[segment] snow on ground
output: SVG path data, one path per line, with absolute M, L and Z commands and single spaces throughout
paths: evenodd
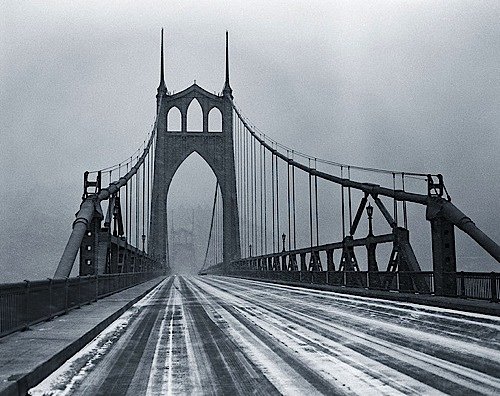
M 412 304 L 244 280 L 216 277 L 174 278 L 169 290 L 163 289 L 162 298 L 156 298 L 165 282 L 136 304 L 50 377 L 30 391 L 31 395 L 61 395 L 78 394 L 80 384 L 95 375 L 107 375 L 99 366 L 114 356 L 113 348 L 127 348 L 131 332 L 140 328 L 143 312 L 154 313 L 155 325 L 147 335 L 148 361 L 137 362 L 136 371 L 142 370 L 143 384 L 134 383 L 133 389 L 147 395 L 196 394 L 228 392 L 223 386 L 229 386 L 241 393 L 250 383 L 266 384 L 268 391 L 291 395 L 339 394 L 378 395 L 500 394 L 500 318 Z M 224 385 L 220 376 L 234 382 Z M 206 334 L 211 329 L 218 334 Z

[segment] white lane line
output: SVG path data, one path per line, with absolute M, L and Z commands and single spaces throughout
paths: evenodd
M 163 361 L 166 354 L 164 342 L 164 330 L 166 326 L 166 323 L 170 309 L 172 297 L 173 285 L 171 287 L 168 300 L 164 312 L 163 318 L 161 323 L 152 363 L 146 393 L 147 396 L 153 396 L 158 394 L 158 392 L 161 388 L 163 375 L 164 365 Z
M 203 394 L 203 389 L 201 385 L 201 381 L 200 376 L 202 368 L 200 368 L 198 362 L 196 356 L 191 335 L 191 331 L 193 331 L 188 325 L 187 310 L 185 309 L 184 300 L 180 307 L 182 315 L 182 325 L 184 329 L 184 342 L 186 346 L 187 361 L 189 369 L 189 379 L 191 383 L 190 394 Z
M 174 317 L 172 314 L 169 326 L 169 348 L 168 355 L 167 374 L 167 381 L 163 381 L 164 386 L 162 386 L 162 394 L 165 394 L 165 389 L 168 396 L 172 395 L 172 375 L 173 369 L 172 365 L 173 349 L 173 329 Z M 166 385 L 166 390 L 165 388 Z
M 178 306 L 182 303 L 179 291 L 179 278 L 176 276 L 172 285 L 171 292 L 171 301 L 169 302 L 171 315 L 169 323 L 168 336 L 168 349 L 165 362 L 165 366 L 163 373 L 160 395 L 169 395 L 181 393 L 184 385 L 173 381 L 174 374 L 177 374 L 174 364 L 178 367 L 180 362 L 176 360 L 174 363 L 174 324 Z M 175 345 L 179 351 L 180 345 Z

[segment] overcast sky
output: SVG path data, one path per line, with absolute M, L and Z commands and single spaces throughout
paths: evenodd
M 62 2 L 3 1 L 0 6 L 0 165 L 0 275 L 6 280 L 52 276 L 71 229 L 71 224 L 80 202 L 83 172 L 123 161 L 144 141 L 153 121 L 158 74 L 160 28 L 165 27 L 166 81 L 169 90 L 180 91 L 195 81 L 210 92 L 222 90 L 224 75 L 224 30 L 230 31 L 231 81 L 235 102 L 258 127 L 276 140 L 316 156 L 357 165 L 443 174 L 453 202 L 495 240 L 500 241 L 500 180 L 500 3 L 496 1 L 353 1 L 279 2 L 269 1 L 82 1 Z M 499 267 L 472 247 L 458 250 L 462 260 L 484 265 L 489 271 Z M 200 183 L 179 193 L 210 203 L 213 190 Z M 214 181 L 204 164 L 202 179 Z M 206 195 L 192 192 L 210 190 Z M 188 165 L 182 172 L 192 172 Z

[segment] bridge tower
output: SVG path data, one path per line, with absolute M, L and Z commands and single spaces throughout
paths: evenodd
M 177 170 L 186 158 L 194 152 L 198 153 L 208 164 L 214 173 L 220 186 L 223 203 L 223 261 L 226 266 L 232 260 L 240 258 L 240 241 L 233 140 L 233 126 L 232 93 L 229 81 L 228 35 L 226 31 L 226 55 L 225 84 L 221 95 L 215 95 L 203 89 L 195 83 L 183 91 L 173 94 L 168 92 L 164 77 L 163 29 L 162 31 L 161 52 L 160 82 L 157 92 L 157 131 L 154 155 L 154 173 L 151 208 L 149 251 L 161 264 L 165 268 L 169 266 L 167 252 L 167 195 L 172 180 Z M 201 131 L 187 131 L 188 122 L 187 118 L 189 105 L 196 99 L 202 108 L 203 122 Z M 209 115 L 214 108 L 221 112 L 222 130 L 217 132 L 209 131 Z M 179 110 L 181 117 L 180 130 L 168 130 L 168 116 Z

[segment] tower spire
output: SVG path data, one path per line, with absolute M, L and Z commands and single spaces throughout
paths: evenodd
M 226 29 L 226 37 L 225 56 L 226 63 L 225 66 L 225 78 L 224 91 L 228 91 L 230 95 L 232 92 L 232 90 L 230 86 L 229 79 L 229 57 L 228 38 L 228 32 Z
M 163 32 L 163 27 L 161 30 L 161 55 L 160 74 L 160 83 L 158 88 L 159 92 L 161 90 L 166 91 L 166 86 L 164 78 L 164 51 Z

